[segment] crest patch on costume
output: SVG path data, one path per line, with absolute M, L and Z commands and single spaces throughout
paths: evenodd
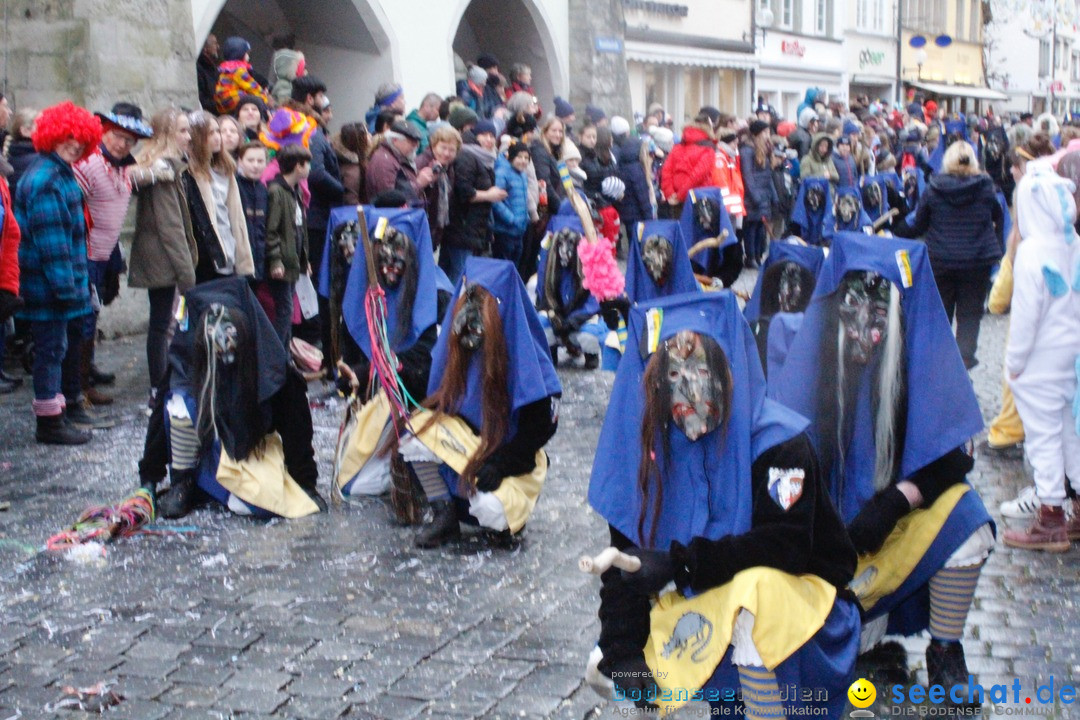
M 178 329 L 182 332 L 186 332 L 188 329 L 188 315 L 186 305 L 186 296 L 181 296 L 178 303 L 177 309 L 175 314 L 175 318 L 178 324 Z
M 389 223 L 388 219 L 384 216 L 379 218 L 377 222 L 374 234 L 376 238 L 381 240 L 384 236 Z
M 913 276 L 908 250 L 898 250 L 895 254 L 898 268 L 900 272 L 901 283 L 904 288 L 910 288 L 913 284 Z
M 646 312 L 647 330 L 647 353 L 650 354 L 656 351 L 659 345 L 660 339 L 660 335 L 663 319 L 663 309 L 659 308 L 652 308 Z
M 801 468 L 782 469 L 776 468 L 769 468 L 768 491 L 770 496 L 785 512 L 802 496 L 806 471 Z
M 680 617 L 668 641 L 664 644 L 662 654 L 663 658 L 668 659 L 674 654 L 676 659 L 681 659 L 684 653 L 691 652 L 690 660 L 695 663 L 702 663 L 702 655 L 712 639 L 713 631 L 713 624 L 702 615 L 696 612 L 687 612 Z

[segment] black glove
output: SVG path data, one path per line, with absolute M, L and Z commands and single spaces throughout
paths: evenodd
M 957 448 L 914 473 L 908 480 L 917 486 L 922 496 L 922 507 L 927 508 L 934 504 L 941 495 L 954 485 L 963 481 L 974 466 L 974 459 L 961 448 Z
M 606 672 L 616 686 L 616 699 L 632 700 L 637 708 L 644 709 L 654 709 L 658 707 L 653 701 L 657 696 L 658 691 L 651 672 L 642 653 L 606 664 Z
M 6 289 L 0 289 L 0 323 L 6 322 L 9 317 L 23 307 L 24 301 L 18 296 Z
M 851 522 L 847 529 L 856 550 L 860 555 L 878 551 L 899 520 L 912 509 L 905 495 L 895 486 L 891 486 L 874 495 Z
M 564 323 L 563 318 L 556 313 L 549 314 L 549 320 L 552 330 L 555 335 L 563 334 L 564 330 Z
M 501 485 L 505 476 L 501 468 L 495 463 L 488 461 L 483 464 L 476 473 L 476 489 L 483 492 L 493 492 L 498 489 Z
M 638 548 L 628 548 L 624 553 L 637 557 L 641 560 L 641 568 L 636 572 L 621 571 L 621 578 L 627 587 L 641 594 L 649 595 L 657 593 L 665 586 L 674 579 L 675 568 L 671 556 L 668 552 L 660 551 L 645 550 Z
M 624 295 L 619 297 L 602 301 L 600 304 L 602 316 L 606 325 L 612 330 L 617 330 L 620 317 L 626 321 L 629 309 L 629 300 Z

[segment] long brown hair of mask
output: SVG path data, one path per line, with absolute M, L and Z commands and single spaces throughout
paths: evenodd
M 650 548 L 653 544 L 664 496 L 664 476 L 668 470 L 671 453 L 669 430 L 672 423 L 672 395 L 668 377 L 671 359 L 665 342 L 652 356 L 646 366 L 643 381 L 645 400 L 640 436 L 641 456 L 638 475 L 638 491 L 642 500 L 638 523 L 638 535 L 644 542 L 648 499 L 654 482 L 656 487 L 652 505 L 647 544 Z M 713 440 L 723 444 L 730 418 L 732 394 L 732 380 L 729 363 L 722 349 L 710 336 L 696 335 L 705 350 L 708 367 L 720 376 L 723 390 L 723 406 L 721 422 Z M 726 479 L 716 479 L 722 483 Z
M 476 472 L 503 442 L 509 430 L 510 402 L 508 383 L 508 355 L 497 300 L 486 290 L 477 286 L 474 297 L 481 299 L 481 312 L 484 330 L 483 346 L 479 350 L 483 364 L 482 383 L 482 425 L 480 431 L 481 445 L 459 476 L 459 493 L 470 497 L 475 492 Z M 465 395 L 471 356 L 461 346 L 458 332 L 452 329 L 451 323 L 447 362 L 440 386 L 422 404 L 435 412 L 421 433 L 443 417 L 456 414 Z M 458 314 L 468 298 L 464 293 L 456 302 L 451 317 Z

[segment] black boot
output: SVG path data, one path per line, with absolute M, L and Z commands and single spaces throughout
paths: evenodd
M 100 429 L 108 429 L 113 427 L 117 424 L 115 420 L 99 415 L 87 406 L 86 402 L 81 401 L 69 404 L 66 411 L 66 417 L 69 424 L 81 430 Z
M 66 423 L 63 414 L 51 416 L 37 416 L 36 439 L 38 443 L 58 445 L 80 445 L 89 442 L 92 438 L 90 431 L 82 431 Z
M 969 681 L 969 674 L 961 641 L 947 641 L 931 639 L 926 651 L 926 665 L 929 685 L 940 685 L 947 690 L 955 685 L 967 686 Z M 958 707 L 978 706 L 978 703 L 961 702 L 954 705 Z
M 600 364 L 600 358 L 599 354 L 585 353 L 584 369 L 589 370 L 597 369 Z
M 431 504 L 434 515 L 431 523 L 426 526 L 415 536 L 415 547 L 429 549 L 436 548 L 460 538 L 460 528 L 455 507 L 451 499 L 434 500 Z
M 93 362 L 91 362 L 89 376 L 91 385 L 112 385 L 116 379 L 115 373 L 111 373 L 100 370 Z
M 187 515 L 199 505 L 205 502 L 205 493 L 197 486 L 197 471 L 193 470 L 174 472 L 172 483 L 168 491 L 160 497 L 157 507 L 158 516 L 171 519 L 181 518 Z

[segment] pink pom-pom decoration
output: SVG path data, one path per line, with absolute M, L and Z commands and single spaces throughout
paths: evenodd
M 592 242 L 583 236 L 577 248 L 584 276 L 582 285 L 599 300 L 614 299 L 623 293 L 625 285 L 625 278 L 618 268 L 614 255 L 612 242 L 601 236 Z

